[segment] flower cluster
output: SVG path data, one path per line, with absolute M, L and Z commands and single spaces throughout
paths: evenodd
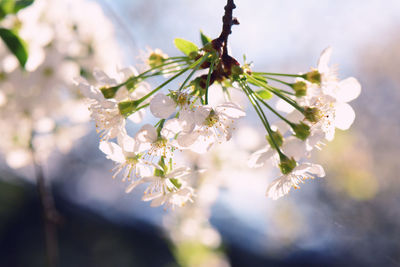
M 149 85 L 144 79 L 160 74 L 165 75 L 165 66 L 175 66 L 168 71 L 174 74 L 173 78 L 184 71 L 198 67 L 205 61 L 210 59 L 209 54 L 205 54 L 195 61 L 185 57 L 169 58 L 163 53 L 158 67 L 150 65 L 148 69 L 140 74 L 133 70 L 121 70 L 121 79 L 112 79 L 102 72 L 97 71 L 94 76 L 98 79 L 98 85 L 94 86 L 81 78 L 77 79 L 77 83 L 82 92 L 87 98 L 91 114 L 101 135 L 100 149 L 105 153 L 107 157 L 116 163 L 114 178 L 122 171 L 123 181 L 131 181 L 126 191 L 130 193 L 138 184 L 148 184 L 143 197 L 143 201 L 151 201 L 151 206 L 164 205 L 168 207 L 182 206 L 193 197 L 193 189 L 188 184 L 186 178 L 193 173 L 188 167 L 178 167 L 174 155 L 183 150 L 188 150 L 200 153 L 208 152 L 214 144 L 230 140 L 236 120 L 246 114 L 237 104 L 228 101 L 214 106 L 205 104 L 199 88 L 193 83 L 186 85 L 182 84 L 178 90 L 171 90 L 166 94 L 158 92 L 161 87 L 151 90 Z M 144 109 L 148 106 L 154 117 L 160 119 L 155 125 L 145 124 L 131 137 L 125 128 L 126 118 L 138 123 L 143 116 Z M 149 57 L 155 58 L 154 51 Z
M 345 130 L 349 128 L 355 119 L 355 114 L 348 102 L 356 98 L 360 94 L 361 86 L 355 78 L 351 77 L 341 81 L 338 80 L 335 68 L 329 67 L 328 63 L 333 49 L 329 47 L 322 52 L 318 63 L 318 67 L 305 74 L 291 75 L 296 77 L 295 82 L 291 84 L 271 77 L 274 74 L 267 74 L 262 77 L 280 82 L 292 88 L 294 95 L 281 98 L 277 105 L 277 109 L 289 113 L 284 118 L 274 110 L 284 123 L 278 122 L 271 134 L 267 137 L 269 144 L 264 148 L 252 154 L 248 162 L 250 167 L 260 167 L 266 162 L 271 160 L 280 167 L 282 175 L 271 183 L 267 190 L 267 196 L 276 199 L 288 193 L 292 187 L 299 188 L 299 184 L 308 178 L 326 176 L 322 166 L 306 162 L 314 148 L 321 148 L 325 140 L 331 141 L 334 137 L 335 128 Z
M 56 148 L 62 152 L 67 152 L 78 138 L 82 137 L 87 131 L 87 121 L 89 120 L 84 101 L 77 90 L 72 90 L 73 78 L 82 75 L 93 80 L 91 73 L 95 66 L 104 68 L 118 64 L 120 60 L 116 43 L 111 22 L 103 13 L 98 4 L 84 0 L 36 0 L 30 5 L 15 14 L 9 14 L 0 21 L 0 26 L 14 30 L 27 46 L 28 57 L 24 69 L 19 67 L 17 59 L 12 55 L 7 47 L 0 40 L 0 134 L 1 138 L 0 149 L 5 155 L 8 165 L 14 168 L 22 167 L 32 163 L 32 147 L 36 152 L 36 156 L 44 162 L 51 152 Z
M 328 66 L 331 49 L 324 50 L 317 67 L 304 74 L 292 74 L 253 72 L 245 61 L 242 66 L 233 58 L 227 54 L 226 44 L 219 38 L 211 40 L 202 33 L 203 49 L 184 39 L 175 39 L 175 45 L 186 56 L 170 57 L 158 49 L 150 52 L 144 63 L 148 65 L 143 72 L 121 70 L 120 77 L 114 79 L 99 71 L 94 74 L 98 81 L 98 85 L 92 85 L 81 79 L 76 82 L 88 100 L 92 117 L 101 135 L 100 149 L 117 164 L 114 177 L 122 171 L 123 180 L 131 181 L 126 191 L 130 193 L 138 184 L 147 184 L 143 197 L 143 201 L 152 201 L 151 206 L 165 205 L 170 207 L 181 206 L 193 197 L 194 191 L 187 179 L 191 174 L 191 170 L 186 167 L 177 167 L 176 153 L 185 150 L 201 153 L 207 153 L 215 144 L 225 142 L 231 139 L 237 120 L 246 115 L 244 109 L 231 98 L 231 92 L 239 90 L 246 96 L 258 115 L 267 133 L 267 143 L 266 147 L 254 153 L 249 160 L 250 167 L 259 167 L 271 160 L 280 170 L 282 175 L 267 188 L 267 196 L 276 199 L 288 193 L 292 187 L 297 188 L 305 179 L 325 175 L 323 167 L 306 161 L 314 147 L 320 148 L 325 140 L 333 140 L 335 128 L 348 129 L 355 117 L 353 110 L 347 103 L 357 97 L 361 89 L 356 79 L 350 78 L 339 82 L 334 68 Z M 155 125 L 145 124 L 134 135 L 127 132 L 125 123 L 128 118 L 138 123 L 147 107 L 155 118 L 160 119 Z M 209 104 L 209 90 L 222 90 L 226 101 L 212 105 Z M 160 91 L 184 73 L 189 73 L 181 84 L 165 92 Z M 152 90 L 147 80 L 156 76 L 162 76 L 167 80 Z M 264 111 L 265 107 L 281 120 L 271 126 Z M 273 108 L 268 102 L 274 96 L 278 97 L 277 107 Z M 289 90 L 272 86 L 271 81 L 287 86 Z M 286 78 L 294 78 L 294 82 L 288 82 Z M 286 117 L 280 112 L 287 112 Z

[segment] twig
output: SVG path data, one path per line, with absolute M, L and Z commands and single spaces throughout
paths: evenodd
M 237 19 L 233 17 L 233 11 L 236 7 L 233 0 L 227 0 L 227 5 L 224 7 L 225 13 L 222 19 L 223 23 L 222 31 L 218 39 L 221 41 L 223 50 L 223 55 L 227 55 L 227 48 L 228 38 L 229 36 L 232 32 L 231 27 L 234 25 L 238 25 L 239 23 Z
M 58 245 L 57 230 L 57 226 L 61 221 L 61 217 L 56 209 L 54 204 L 54 200 L 51 191 L 50 186 L 46 183 L 42 167 L 36 158 L 34 149 L 32 143 L 30 147 L 32 156 L 32 160 L 34 167 L 35 171 L 36 183 L 43 211 L 44 225 L 46 247 L 47 261 L 49 267 L 56 267 L 58 264 Z
M 216 39 L 214 41 L 214 47 L 219 51 L 220 51 L 222 47 L 222 55 L 227 55 L 227 48 L 228 38 L 231 33 L 231 29 L 233 25 L 238 25 L 239 23 L 237 19 L 233 17 L 233 11 L 236 7 L 233 0 L 227 0 L 227 3 L 225 7 L 224 6 L 225 13 L 222 19 L 223 23 L 222 30 L 220 36 Z

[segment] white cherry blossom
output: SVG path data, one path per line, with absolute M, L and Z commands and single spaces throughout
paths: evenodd
M 209 106 L 200 106 L 195 109 L 194 114 L 194 118 L 195 126 L 193 131 L 185 131 L 178 136 L 177 140 L 180 145 L 198 153 L 204 153 L 209 150 L 214 143 L 227 141 L 231 138 L 234 128 L 233 126 L 236 119 L 245 116 L 245 112 L 237 105 L 231 102 L 226 102 L 213 108 Z
M 324 170 L 320 165 L 316 164 L 306 163 L 302 163 L 293 169 L 289 174 L 283 175 L 273 181 L 268 187 L 266 193 L 267 197 L 269 197 L 275 200 L 289 193 L 292 187 L 298 189 L 300 183 L 304 183 L 304 180 L 310 178 L 314 178 L 314 176 L 322 177 L 326 176 Z
M 112 177 L 114 178 L 123 170 L 125 170 L 123 174 L 123 181 L 141 177 L 143 175 L 149 175 L 150 171 L 151 165 L 150 163 L 142 159 L 142 156 L 139 152 L 137 144 L 134 139 L 128 136 L 120 136 L 118 139 L 118 144 L 111 142 L 105 141 L 101 141 L 99 147 L 101 151 L 105 154 L 107 158 L 112 160 L 118 165 L 113 169 L 115 172 Z
M 176 206 L 182 206 L 188 201 L 192 201 L 193 192 L 193 188 L 189 187 L 186 183 L 184 179 L 191 174 L 191 170 L 185 167 L 181 167 L 171 171 L 166 174 L 162 170 L 160 175 L 149 176 L 133 182 L 127 187 L 126 192 L 129 193 L 137 186 L 144 183 L 150 183 L 145 190 L 142 199 L 144 201 L 151 201 L 151 206 L 154 207 L 165 205 L 172 208 L 172 209 Z

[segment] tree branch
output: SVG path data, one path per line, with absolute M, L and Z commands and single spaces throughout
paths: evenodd
M 42 207 L 43 211 L 45 238 L 47 259 L 47 263 L 49 267 L 56 267 L 58 264 L 58 246 L 57 229 L 57 225 L 61 224 L 62 219 L 55 207 L 54 201 L 49 184 L 46 182 L 41 164 L 38 162 L 31 138 L 30 148 L 32 156 L 32 160 L 34 167 L 36 180 L 36 184 Z
M 225 13 L 222 19 L 223 23 L 222 31 L 220 35 L 216 40 L 217 40 L 217 45 L 220 50 L 222 46 L 222 55 L 227 55 L 227 48 L 228 38 L 231 33 L 232 33 L 231 29 L 233 25 L 238 25 L 239 23 L 237 19 L 233 17 L 233 11 L 236 7 L 235 3 L 234 5 L 234 0 L 227 0 L 227 3 L 225 7 L 224 6 Z

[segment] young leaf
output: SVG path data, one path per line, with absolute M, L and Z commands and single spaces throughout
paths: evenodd
M 14 14 L 18 12 L 20 10 L 30 5 L 35 1 L 33 0 L 0 0 L 0 19 L 4 18 L 7 14 Z
M 273 95 L 271 94 L 272 93 L 266 90 L 262 89 L 257 91 L 256 90 L 256 94 L 261 98 L 265 100 L 267 100 L 271 98 L 272 98 Z
M 196 52 L 197 52 L 199 48 L 193 43 L 184 39 L 180 38 L 175 38 L 174 41 L 174 43 L 177 49 L 184 53 L 185 55 L 189 56 L 191 53 Z
M 205 46 L 206 44 L 211 42 L 212 40 L 211 38 L 206 35 L 201 31 L 200 32 L 202 45 Z
M 33 0 L 16 0 L 15 2 L 14 9 L 14 13 L 16 13 L 20 10 L 27 7 L 33 3 L 35 1 Z
M 4 28 L 0 28 L 0 37 L 4 42 L 10 51 L 15 55 L 19 62 L 23 69 L 27 60 L 28 56 L 27 50 L 23 40 L 18 37 L 15 33 L 10 30 Z

